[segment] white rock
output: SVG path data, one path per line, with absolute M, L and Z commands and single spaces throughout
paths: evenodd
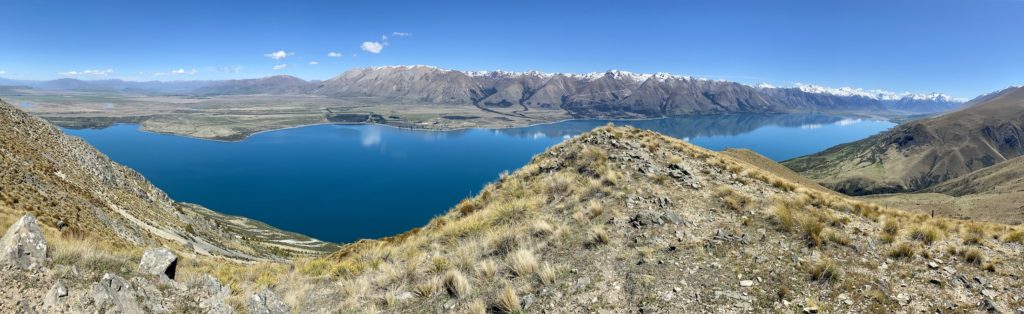
M 35 217 L 31 215 L 23 216 L 9 228 L 0 241 L 0 262 L 8 263 L 25 270 L 34 270 L 43 265 L 46 260 L 48 252 L 48 247 Z

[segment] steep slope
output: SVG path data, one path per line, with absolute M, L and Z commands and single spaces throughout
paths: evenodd
M 824 187 L 775 162 L 770 159 L 751 150 L 747 149 L 743 149 L 727 148 L 720 153 L 727 155 L 739 161 L 744 162 L 752 167 L 768 173 L 770 173 L 798 184 L 803 187 L 827 193 L 836 193 Z
M 873 195 L 864 199 L 878 203 L 928 213 L 933 211 L 938 215 L 1012 224 L 1024 224 L 1024 186 L 1024 157 L 1018 157 L 973 172 L 914 193 L 904 193 Z
M 425 66 L 398 66 L 396 67 L 378 67 L 350 70 L 335 78 L 325 81 L 315 90 L 316 94 L 340 97 L 344 96 L 355 97 L 377 97 L 406 99 L 428 103 L 471 104 L 484 94 L 479 83 L 463 72 L 446 70 Z
M 35 214 L 44 225 L 59 226 L 64 233 L 132 246 L 142 246 L 163 243 L 185 247 L 202 255 L 215 255 L 247 260 L 278 257 L 290 254 L 313 254 L 333 249 L 332 245 L 276 229 L 262 223 L 240 217 L 226 216 L 192 204 L 174 202 L 135 171 L 115 163 L 79 138 L 68 136 L 55 127 L 0 100 L 0 170 L 0 207 L 5 215 L 17 216 L 27 212 Z
M 296 303 L 297 310 L 312 312 L 340 308 L 393 312 L 648 312 L 916 312 L 939 308 L 970 312 L 1017 308 L 1024 301 L 1010 295 L 1022 291 L 1020 279 L 1010 274 L 1019 271 L 1020 245 L 1011 228 L 909 214 L 807 189 L 732 158 L 654 133 L 631 128 L 603 127 L 574 138 L 535 157 L 529 165 L 503 178 L 423 227 L 387 239 L 363 241 L 345 246 L 332 257 L 303 264 L 310 274 L 340 279 L 336 286 L 318 286 L 316 297 Z M 963 246 L 962 237 L 973 237 L 979 245 Z
M 891 130 L 860 141 L 834 147 L 820 153 L 787 161 L 783 164 L 828 187 L 847 194 L 858 195 L 891 192 L 920 190 L 957 177 L 1007 160 L 1024 154 L 1024 147 L 1021 143 L 1024 124 L 1024 87 L 1001 92 L 968 108 L 928 119 L 913 121 L 897 126 Z

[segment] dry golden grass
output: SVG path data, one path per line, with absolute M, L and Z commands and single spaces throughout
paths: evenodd
M 896 259 L 904 259 L 912 257 L 915 255 L 916 250 L 912 244 L 906 242 L 902 242 L 895 245 L 892 249 L 887 252 L 887 256 Z
M 460 298 L 468 295 L 471 291 L 470 283 L 460 271 L 456 270 L 450 270 L 444 274 L 443 285 L 449 295 L 454 298 Z
M 960 252 L 961 254 L 965 260 L 965 261 L 969 263 L 981 265 L 985 261 L 984 254 L 977 248 L 969 248 Z
M 539 282 L 544 285 L 549 285 L 554 283 L 556 279 L 557 275 L 555 269 L 548 263 L 544 263 L 540 268 L 537 273 Z
M 523 310 L 520 301 L 520 300 L 514 289 L 510 286 L 506 285 L 498 295 L 496 302 L 495 300 L 494 308 L 500 313 L 517 313 Z
M 909 236 L 912 240 L 916 240 L 926 244 L 931 244 L 935 241 L 942 238 L 944 232 L 938 228 L 931 225 L 921 224 L 912 230 Z
M 538 262 L 536 257 L 532 251 L 525 249 L 521 249 L 511 253 L 507 257 L 507 262 L 513 274 L 520 277 L 524 277 L 534 273 L 538 267 Z
M 1005 235 L 1002 239 L 1005 242 L 1014 242 L 1022 244 L 1024 244 L 1024 230 L 1013 230 Z
M 807 266 L 807 271 L 810 276 L 810 280 L 820 282 L 833 282 L 839 280 L 841 276 L 841 272 L 837 265 L 832 259 L 823 258 L 813 263 L 812 263 Z
M 611 240 L 607 232 L 603 226 L 598 225 L 591 228 L 589 235 L 589 245 L 594 246 L 602 245 L 610 243 Z
M 746 209 L 748 205 L 752 203 L 753 200 L 749 196 L 738 193 L 735 189 L 726 185 L 721 185 L 716 190 L 715 195 L 721 198 L 724 206 L 728 209 L 736 211 L 741 211 Z

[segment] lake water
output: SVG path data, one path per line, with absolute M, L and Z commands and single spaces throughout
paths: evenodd
M 476 194 L 483 185 L 496 179 L 500 172 L 521 167 L 534 155 L 567 138 L 605 124 L 610 121 L 585 120 L 500 130 L 478 129 L 440 132 L 405 130 L 375 125 L 319 125 L 260 133 L 239 142 L 219 142 L 139 131 L 138 125 L 117 125 L 103 129 L 64 130 L 69 134 L 80 136 L 116 161 L 134 168 L 176 200 L 200 204 L 221 212 L 255 218 L 283 229 L 303 233 L 326 241 L 343 242 L 393 235 L 424 224 L 432 217 L 444 212 L 463 198 Z M 638 121 L 613 121 L 660 132 L 714 150 L 730 147 L 749 148 L 776 160 L 783 160 L 819 151 L 837 144 L 861 139 L 892 127 L 890 122 L 817 115 L 727 115 L 670 118 Z

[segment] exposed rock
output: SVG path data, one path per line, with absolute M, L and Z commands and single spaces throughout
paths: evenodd
M 645 211 L 635 215 L 630 221 L 634 227 L 647 226 L 658 225 L 663 224 L 662 218 L 657 214 L 653 212 L 649 211 Z
M 137 300 L 137 296 L 128 281 L 114 274 L 106 273 L 102 279 L 93 286 L 91 294 L 94 304 L 100 312 L 111 313 L 122 313 L 127 314 L 144 313 Z
M 63 280 L 58 279 L 48 292 L 44 298 L 42 307 L 43 311 L 48 313 L 59 312 L 67 312 L 67 302 L 69 294 L 69 291 Z
M 48 249 L 47 244 L 39 227 L 36 218 L 29 214 L 22 217 L 9 228 L 0 241 L 0 262 L 8 263 L 22 269 L 33 270 L 43 265 L 47 257 Z
M 171 250 L 162 247 L 160 248 L 152 248 L 145 251 L 139 265 L 140 272 L 153 275 L 163 275 L 170 279 L 174 279 L 176 270 L 177 257 Z
M 189 283 L 189 290 L 195 292 L 199 300 L 199 307 L 206 313 L 214 313 L 223 314 L 234 313 L 234 309 L 226 303 L 226 299 L 231 293 L 231 289 L 227 286 L 222 285 L 217 279 L 207 274 Z
M 749 287 L 753 286 L 754 282 L 751 280 L 743 280 L 739 282 L 739 285 L 742 287 Z
M 291 312 L 290 306 L 283 301 L 279 296 L 269 289 L 264 289 L 248 297 L 247 307 L 249 314 L 286 314 Z

